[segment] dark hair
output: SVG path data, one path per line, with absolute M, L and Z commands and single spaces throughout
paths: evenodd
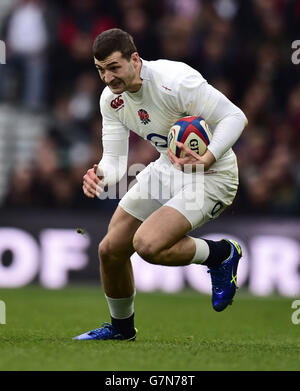
M 122 56 L 128 60 L 130 59 L 132 53 L 136 52 L 137 50 L 133 40 L 132 36 L 126 32 L 117 28 L 107 30 L 98 35 L 95 40 L 93 46 L 93 52 L 94 56 L 97 60 L 102 61 L 114 52 L 117 51 L 121 52 Z

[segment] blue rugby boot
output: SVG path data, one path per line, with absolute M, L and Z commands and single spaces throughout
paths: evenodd
M 87 332 L 72 338 L 74 340 L 119 340 L 134 341 L 136 337 L 137 331 L 137 329 L 135 329 L 135 333 L 132 337 L 128 338 L 126 338 L 122 335 L 116 331 L 110 323 L 104 322 L 101 327 Z
M 222 239 L 227 241 L 231 246 L 231 252 L 228 258 L 224 261 L 216 268 L 210 268 L 207 272 L 211 274 L 212 288 L 212 304 L 214 309 L 218 312 L 223 311 L 227 306 L 232 304 L 234 295 L 235 295 L 237 287 L 237 270 L 239 261 L 242 256 L 242 252 L 241 248 L 238 243 L 232 240 Z

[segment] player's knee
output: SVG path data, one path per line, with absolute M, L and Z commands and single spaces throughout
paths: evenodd
M 104 238 L 99 244 L 98 249 L 98 253 L 100 260 L 106 258 L 106 257 L 109 253 L 109 246 L 108 241 Z
M 154 243 L 150 240 L 140 235 L 136 234 L 133 239 L 133 245 L 136 251 L 144 260 L 155 264 L 158 259 L 158 256 L 159 252 Z
M 100 243 L 98 249 L 99 259 L 102 265 L 107 266 L 116 266 L 125 261 L 132 255 L 133 251 L 129 245 L 128 246 L 124 245 L 120 247 L 119 242 L 116 237 L 110 235 L 106 235 Z
M 102 263 L 110 263 L 114 261 L 115 257 L 115 252 L 113 244 L 110 238 L 106 237 L 100 242 L 98 250 L 99 258 Z

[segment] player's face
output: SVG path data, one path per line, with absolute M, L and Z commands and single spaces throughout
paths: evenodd
M 100 77 L 103 81 L 110 89 L 114 94 L 120 94 L 124 92 L 124 91 L 135 92 L 140 88 L 142 82 L 139 76 L 139 74 L 141 63 L 138 53 L 133 53 L 129 61 L 125 58 L 121 56 L 123 55 L 118 51 L 113 53 L 101 62 L 95 58 L 94 59 L 95 65 L 99 73 Z

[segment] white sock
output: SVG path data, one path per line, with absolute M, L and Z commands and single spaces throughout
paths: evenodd
M 196 246 L 196 250 L 194 256 L 190 262 L 190 263 L 201 264 L 204 262 L 205 262 L 209 255 L 209 247 L 206 241 L 202 239 L 189 236 L 194 242 Z
M 125 298 L 111 298 L 105 295 L 109 308 L 111 316 L 116 319 L 124 319 L 130 317 L 134 312 L 134 300 L 136 292 L 136 290 L 133 295 L 131 297 Z

